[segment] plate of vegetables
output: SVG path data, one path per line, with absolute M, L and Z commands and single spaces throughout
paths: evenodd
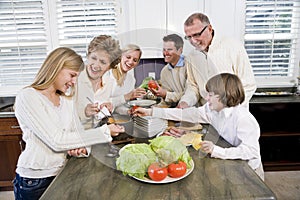
M 160 166 L 159 163 L 152 163 L 148 168 L 148 172 L 147 170 L 148 176 L 141 178 L 139 178 L 132 176 L 133 178 L 142 182 L 157 184 L 169 183 L 173 182 L 178 181 L 186 177 L 192 172 L 194 168 L 194 163 L 192 159 L 191 161 L 191 168 L 187 169 L 186 164 L 182 161 L 172 163 L 165 167 Z
M 149 183 L 158 184 L 174 182 L 182 179 L 186 177 L 193 171 L 194 167 L 194 163 L 185 145 L 175 138 L 170 136 L 162 136 L 149 140 L 149 144 L 142 143 L 136 144 L 129 144 L 123 147 L 119 152 L 119 156 L 116 161 L 116 165 L 118 170 L 122 171 L 123 175 L 128 175 L 133 178 L 140 181 Z

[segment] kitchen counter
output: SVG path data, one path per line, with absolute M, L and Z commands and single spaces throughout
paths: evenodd
M 115 158 L 110 158 L 105 156 L 109 150 L 108 144 L 101 144 L 92 146 L 92 154 L 87 158 L 70 158 L 61 172 L 54 180 L 40 199 L 109 199 L 113 200 L 118 199 L 127 200 L 168 199 L 276 199 L 275 195 L 261 179 L 256 174 L 249 166 L 246 161 L 238 160 L 223 160 L 200 156 L 199 152 L 195 151 L 192 147 L 188 147 L 190 153 L 196 166 L 190 175 L 178 181 L 164 184 L 154 184 L 142 182 L 128 176 L 124 176 L 121 172 L 115 169 Z M 214 129 L 209 126 L 206 130 L 208 130 L 207 137 L 212 137 L 219 145 L 228 146 L 228 143 L 217 137 L 213 131 Z
M 277 95 L 279 96 L 274 95 L 256 96 L 255 95 L 251 98 L 250 103 L 251 104 L 256 104 L 273 103 L 300 103 L 300 96 L 298 95 L 292 94 L 294 95 Z
M 2 118 L 15 117 L 15 113 L 13 112 L 0 112 L 0 120 Z

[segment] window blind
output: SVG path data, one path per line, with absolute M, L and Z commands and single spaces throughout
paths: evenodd
M 85 56 L 88 43 L 89 43 L 94 36 L 101 34 L 105 34 L 115 36 L 116 34 L 117 23 L 116 16 L 116 1 L 106 0 L 99 1 L 91 0 L 57 0 L 57 17 L 59 37 L 59 46 L 67 46 L 75 49 L 83 56 Z
M 251 62 L 255 76 L 264 78 L 273 77 L 287 77 L 296 78 L 295 68 L 299 65 L 296 62 L 297 54 L 299 54 L 299 39 L 300 9 L 299 0 L 246 0 L 245 37 L 245 46 Z
M 16 0 L 0 0 L 0 96 L 15 96 L 19 89 L 32 83 L 36 74 L 46 57 L 48 53 L 58 46 L 65 46 L 73 49 L 84 57 L 85 57 L 87 45 L 93 37 L 101 34 L 116 35 L 117 27 L 116 0 Z
M 43 10 L 43 1 L 39 0 L 22 0 L 16 1 L 4 0 L 0 2 L 0 89 L 6 88 L 10 92 L 14 93 L 23 86 L 31 83 L 34 77 L 46 55 L 47 49 L 47 39 L 45 25 L 45 16 Z

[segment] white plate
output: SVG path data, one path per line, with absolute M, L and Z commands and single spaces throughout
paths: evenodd
M 174 178 L 167 176 L 164 180 L 160 181 L 154 181 L 145 177 L 142 179 L 132 176 L 131 177 L 142 182 L 157 184 L 171 183 L 172 182 L 178 181 L 186 177 L 192 172 L 194 168 L 194 163 L 192 159 L 191 162 L 191 168 L 187 169 L 187 170 L 184 176 L 178 178 Z
M 156 132 L 165 131 L 167 127 L 167 125 L 156 126 L 154 127 L 155 126 L 149 127 L 142 126 L 135 124 L 134 123 L 134 127 L 135 127 L 144 131 L 149 132 Z
M 129 105 L 131 106 L 135 105 L 143 107 L 148 107 L 157 103 L 155 102 L 157 101 L 153 100 L 142 99 L 140 100 L 133 100 L 128 102 Z
M 139 128 L 141 127 L 135 126 L 134 126 L 137 130 L 139 133 L 140 134 L 141 134 L 147 137 L 151 137 L 150 138 L 155 136 L 155 135 L 163 133 L 165 130 L 165 128 L 163 128 L 159 130 L 156 130 L 152 131 L 154 130 L 149 131 Z

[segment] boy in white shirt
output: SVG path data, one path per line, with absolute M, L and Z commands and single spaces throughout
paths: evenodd
M 210 123 L 224 139 L 233 146 L 229 148 L 223 148 L 212 143 L 214 142 L 204 140 L 201 144 L 201 151 L 211 154 L 212 157 L 224 159 L 238 159 L 247 160 L 251 168 L 264 180 L 264 174 L 261 161 L 259 140 L 260 134 L 260 128 L 258 122 L 245 106 L 241 105 L 245 99 L 245 94 L 242 83 L 236 75 L 228 73 L 221 73 L 210 78 L 206 84 L 206 90 L 208 94 L 206 98 L 207 102 L 206 104 L 200 107 L 191 107 L 183 109 L 175 108 L 160 108 L 154 107 L 151 109 L 139 108 L 134 111 L 135 115 L 143 116 L 147 115 L 175 121 L 186 121 L 194 123 Z

